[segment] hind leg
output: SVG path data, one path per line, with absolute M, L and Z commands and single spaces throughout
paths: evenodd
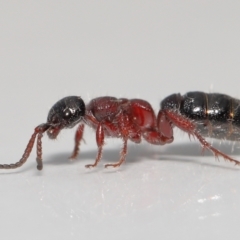
M 160 110 L 161 114 L 164 114 L 169 121 L 171 122 L 177 127 L 186 132 L 191 136 L 193 136 L 197 138 L 201 144 L 203 148 L 203 149 L 207 149 L 211 151 L 212 151 L 216 158 L 220 157 L 219 156 L 223 157 L 226 161 L 229 161 L 235 163 L 235 165 L 240 165 L 240 162 L 234 159 L 223 153 L 217 149 L 212 146 L 203 136 L 201 136 L 197 130 L 195 125 L 194 122 L 178 113 L 174 111 Z
M 204 150 L 205 148 L 210 150 L 210 152 L 211 150 L 217 159 L 220 155 L 221 156 L 227 161 L 229 161 L 235 163 L 235 165 L 240 165 L 240 162 L 239 161 L 234 159 L 223 153 L 217 149 L 213 147 L 211 147 L 213 146 L 204 139 L 206 138 L 203 138 L 196 130 L 193 134 L 199 141 L 202 145 Z

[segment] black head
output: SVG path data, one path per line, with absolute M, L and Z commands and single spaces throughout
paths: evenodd
M 70 96 L 62 99 L 55 103 L 51 109 L 50 109 L 47 120 L 47 124 L 49 125 L 49 129 L 47 131 L 49 138 L 54 139 L 56 138 L 60 131 L 64 128 L 71 128 L 75 126 L 76 124 L 80 122 L 85 115 L 85 105 L 81 97 L 75 96 Z

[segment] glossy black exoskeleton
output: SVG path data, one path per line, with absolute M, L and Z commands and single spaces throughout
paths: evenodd
M 47 121 L 47 123 L 49 126 L 47 133 L 50 139 L 55 139 L 59 133 L 63 128 L 71 128 L 73 127 L 80 122 L 85 115 L 85 104 L 81 98 L 77 96 L 70 96 L 62 99 L 53 105 L 48 114 Z
M 236 99 L 224 94 L 215 93 L 193 92 L 189 92 L 184 95 L 177 94 L 173 94 L 166 98 L 161 102 L 161 109 L 176 111 L 187 118 L 193 121 L 199 133 L 203 136 L 220 139 L 224 139 L 234 141 L 240 141 L 240 100 Z

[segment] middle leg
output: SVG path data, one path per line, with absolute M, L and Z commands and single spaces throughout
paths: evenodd
M 122 150 L 120 154 L 120 158 L 118 162 L 114 163 L 110 163 L 105 165 L 105 168 L 112 167 L 120 167 L 121 164 L 125 161 L 127 152 L 127 138 L 126 138 L 124 139 L 123 140 L 123 146 Z

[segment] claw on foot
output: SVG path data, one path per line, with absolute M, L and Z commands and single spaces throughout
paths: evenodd
M 88 164 L 84 166 L 89 169 L 92 168 L 96 167 L 96 164 Z
M 117 168 L 115 167 L 120 167 L 121 164 L 117 163 L 115 164 L 105 164 L 104 168 L 105 167 L 106 168 L 110 167 Z

